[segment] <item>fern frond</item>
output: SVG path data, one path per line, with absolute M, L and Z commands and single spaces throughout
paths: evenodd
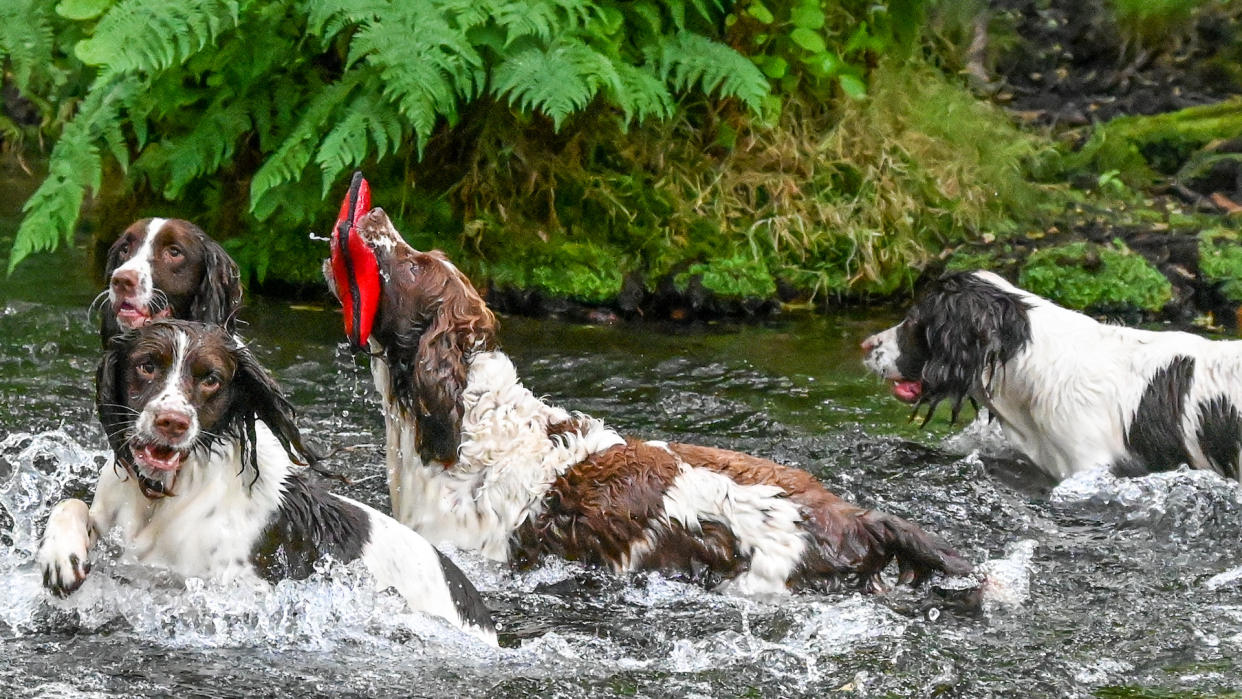
M 251 129 L 252 123 L 249 113 L 249 104 L 243 99 L 223 100 L 219 99 L 206 109 L 204 115 L 186 137 L 162 144 L 168 168 L 168 177 L 163 189 L 163 196 L 170 201 L 180 197 L 185 187 L 197 177 L 214 172 L 231 159 L 238 140 Z
M 351 42 L 347 64 L 353 66 L 363 61 L 377 72 L 383 86 L 383 93 L 412 125 L 419 151 L 430 136 L 440 115 L 452 122 L 456 121 L 458 100 L 474 98 L 481 90 L 485 77 L 482 58 L 468 41 L 465 34 L 453 26 L 440 14 L 423 8 L 399 17 L 386 17 L 385 22 L 365 23 Z
M 53 32 L 48 10 L 50 4 L 36 0 L 7 0 L 0 4 L 0 65 L 8 58 L 16 87 L 21 92 L 28 92 L 33 79 L 53 67 Z
M 267 159 L 254 175 L 250 187 L 250 209 L 259 221 L 264 220 L 272 214 L 278 202 L 273 195 L 275 190 L 283 184 L 298 179 L 311 159 L 331 116 L 357 84 L 360 76 L 354 72 L 350 72 L 340 81 L 322 89 L 305 109 L 301 118 L 274 153 Z
M 78 58 L 88 65 L 99 66 L 110 72 L 157 72 L 182 63 L 211 43 L 222 33 L 237 26 L 239 8 L 236 0 L 120 0 L 99 21 L 91 38 L 79 42 L 74 50 Z
M 590 22 L 593 16 L 598 14 L 599 8 L 589 0 L 531 0 L 499 3 L 492 13 L 492 18 L 506 33 L 505 45 L 509 46 L 520 37 L 535 37 L 544 43 L 550 42 L 558 35 L 562 36 L 573 32 Z
M 396 151 L 402 140 L 403 131 L 400 117 L 390 104 L 374 98 L 370 92 L 364 92 L 351 103 L 345 115 L 325 137 L 319 147 L 315 160 L 322 172 L 322 196 L 326 198 L 331 189 L 338 184 L 342 173 L 354 169 L 368 157 L 370 144 L 375 143 L 375 158 L 380 158 L 392 151 Z
M 24 216 L 16 234 L 10 253 L 8 268 L 9 274 L 26 257 L 33 252 L 56 249 L 61 240 L 71 240 L 87 190 L 99 191 L 103 163 L 96 143 L 103 133 L 119 128 L 121 107 L 140 89 L 141 83 L 131 78 L 118 80 L 100 78 L 92 84 L 76 116 L 66 124 L 50 158 L 48 175 L 23 207 Z
M 541 111 L 553 121 L 554 128 L 558 129 L 568 115 L 586 107 L 602 88 L 617 96 L 625 92 L 623 80 L 611 60 L 585 45 L 562 42 L 545 49 L 536 47 L 515 53 L 494 69 L 492 91 L 499 97 L 508 97 L 510 104 L 524 111 Z
M 384 16 L 392 10 L 392 3 L 387 0 L 306 0 L 303 6 L 307 21 L 307 34 L 317 38 L 321 46 L 326 46 L 344 29 L 349 26 L 355 26 Z
M 659 68 L 662 77 L 678 91 L 688 91 L 697 86 L 702 92 L 723 98 L 732 97 L 742 102 L 754 112 L 759 113 L 761 100 L 769 94 L 770 86 L 765 76 L 753 62 L 730 47 L 701 35 L 683 31 L 671 37 L 666 37 L 657 43 L 649 56 Z
M 623 89 L 612 95 L 612 99 L 623 111 L 627 125 L 632 121 L 642 121 L 650 116 L 659 119 L 666 119 L 672 116 L 675 107 L 673 98 L 663 81 L 650 71 L 643 68 L 621 63 L 615 64 Z

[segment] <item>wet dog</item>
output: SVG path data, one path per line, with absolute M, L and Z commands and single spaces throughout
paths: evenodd
M 1120 474 L 1136 475 L 1188 465 L 1238 479 L 1242 449 L 1242 341 L 1213 341 L 1185 332 L 1151 331 L 1104 324 L 1016 287 L 991 272 L 947 274 L 928 289 L 900 324 L 864 340 L 865 366 L 892 383 L 894 395 L 918 409 L 926 407 L 928 419 L 941 401 L 951 404 L 954 420 L 965 400 L 987 407 L 1013 445 L 1050 476 L 1059 479 L 1103 465 Z
M 229 580 L 305 579 L 326 555 L 343 562 L 361 559 L 382 587 L 395 587 L 413 609 L 434 614 L 494 644 L 494 627 L 481 597 L 459 569 L 418 534 L 363 504 L 327 492 L 303 477 L 299 464 L 315 460 L 295 425 L 292 408 L 249 350 L 221 327 L 177 320 L 157 320 L 116 337 L 100 365 L 97 376 L 96 408 L 116 458 L 101 470 L 91 507 L 78 500 L 64 500 L 52 510 L 36 559 L 48 588 L 63 596 L 76 590 L 88 576 L 90 549 L 99 537 L 117 529 L 127 555 L 141 563 L 170 570 L 184 576 Z
M 106 350 L 109 339 L 120 332 L 143 325 L 155 318 L 169 317 L 223 325 L 231 331 L 242 299 L 239 269 L 224 249 L 191 222 L 178 219 L 148 218 L 132 223 L 111 246 L 108 253 L 105 274 L 108 285 L 101 325 L 101 338 Z
M 387 433 L 387 467 L 395 517 L 430 539 L 478 551 L 503 562 L 529 563 L 549 554 L 621 571 L 660 570 L 745 593 L 781 593 L 794 589 L 828 589 L 844 583 L 872 590 L 881 587 L 881 571 L 895 559 L 901 581 L 917 583 L 936 573 L 967 574 L 973 566 L 940 539 L 905 520 L 842 501 L 806 472 L 746 454 L 708 447 L 626 438 L 595 418 L 547 404 L 522 385 L 509 358 L 498 349 L 494 317 L 467 278 L 440 253 L 416 251 L 401 238 L 382 209 L 371 209 L 356 180 L 334 236 L 333 259 L 325 264 L 325 276 L 345 306 L 347 334 L 355 345 L 370 347 L 374 381 L 381 395 Z

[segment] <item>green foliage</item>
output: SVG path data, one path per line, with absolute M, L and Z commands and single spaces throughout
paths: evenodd
M 1038 250 L 1030 255 L 1020 273 L 1019 286 L 1072 309 L 1093 310 L 1139 309 L 1156 313 L 1172 300 L 1172 288 L 1170 282 L 1141 256 L 1132 252 L 1121 241 L 1115 241 L 1110 247 L 1081 242 Z
M 895 0 L 884 3 L 862 2 L 851 0 L 827 3 L 816 0 L 802 0 L 765 4 L 764 0 L 747 0 L 739 3 L 726 20 L 739 43 L 752 45 L 751 58 L 778 86 L 781 92 L 823 99 L 832 97 L 837 90 L 849 98 L 862 99 L 868 94 L 867 77 L 871 67 L 882 58 L 907 57 L 919 37 L 929 3 L 925 0 Z M 769 107 L 779 110 L 779 101 L 771 100 Z
M 556 245 L 542 245 L 534 243 L 522 246 L 508 245 L 506 254 L 493 263 L 485 263 L 480 270 L 481 276 L 500 286 L 539 291 L 553 297 L 572 299 L 587 303 L 606 303 L 615 298 L 621 290 L 624 276 L 623 266 L 617 263 L 622 257 L 621 251 L 592 243 L 559 241 Z
M 1146 116 L 1121 116 L 1095 127 L 1088 141 L 1076 152 L 1063 157 L 1060 167 L 1063 172 L 1091 171 L 1103 178 L 1119 178 L 1132 188 L 1153 184 L 1161 174 L 1173 175 L 1193 153 L 1212 141 L 1242 136 L 1242 99 L 1234 99 L 1215 104 L 1191 107 L 1175 112 Z
M 684 292 L 692 278 L 698 277 L 704 288 L 727 300 L 768 299 L 776 294 L 776 283 L 766 264 L 762 261 L 743 255 L 735 255 L 693 264 L 684 272 L 675 276 L 675 285 Z
M 58 136 L 46 184 L 30 199 L 9 260 L 10 270 L 32 251 L 51 249 L 72 234 L 86 193 L 99 193 L 102 173 L 116 169 L 125 177 L 117 191 L 177 201 L 177 214 L 226 228 L 211 231 L 224 237 L 238 228 L 271 231 L 273 240 L 331 220 L 333 191 L 355 167 L 407 178 L 434 138 L 451 141 L 458 132 L 506 123 L 509 141 L 521 130 L 567 136 L 611 122 L 622 128 L 673 116 L 678 100 L 696 95 L 736 103 L 756 113 L 769 90 L 766 78 L 750 61 L 721 41 L 724 9 L 706 0 L 424 0 L 417 2 L 375 0 L 60 0 L 52 14 L 53 0 L 13 0 L 0 7 L 0 58 L 8 58 L 18 88 L 36 102 L 54 97 L 69 108 L 61 114 L 47 101 L 46 117 Z M 295 255 L 294 251 L 248 241 L 235 247 L 258 277 L 277 267 L 261 252 Z M 76 75 L 89 76 L 90 83 L 73 84 Z
M 1204 280 L 1210 283 L 1219 284 L 1221 292 L 1232 302 L 1242 302 L 1242 243 L 1238 242 L 1239 238 L 1237 230 L 1215 229 L 1200 233 L 1199 249 L 1200 257 L 1199 265 L 1201 274 Z

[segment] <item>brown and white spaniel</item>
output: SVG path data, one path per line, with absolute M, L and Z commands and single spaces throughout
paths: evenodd
M 110 338 L 120 332 L 140 326 L 155 318 L 170 317 L 223 325 L 231 331 L 242 299 L 239 268 L 223 248 L 192 223 L 180 219 L 146 218 L 131 224 L 109 248 L 105 272 L 107 304 L 101 321 L 101 338 L 106 348 Z
M 220 326 L 160 319 L 116 337 L 98 368 L 97 411 L 114 453 L 114 460 L 102 467 L 90 507 L 78 499 L 64 500 L 52 510 L 36 559 L 48 588 L 61 596 L 74 592 L 87 578 L 91 549 L 98 538 L 115 531 L 127 558 L 189 577 L 273 582 L 310 576 L 317 561 L 329 555 L 341 563 L 360 559 L 382 587 L 394 587 L 413 609 L 436 615 L 494 645 L 495 629 L 483 600 L 461 571 L 422 537 L 383 514 L 353 500 L 329 493 L 305 478 L 299 464 L 314 460 L 295 425 L 293 409 L 250 351 Z
M 334 254 L 348 245 L 349 264 L 325 263 L 325 276 L 335 293 L 348 284 L 350 298 L 374 299 L 374 316 L 351 318 L 350 328 L 367 330 L 350 338 L 371 348 L 373 376 L 384 406 L 390 491 L 395 517 L 434 542 L 448 542 L 504 562 L 529 563 L 550 554 L 622 571 L 659 569 L 745 594 L 832 588 L 842 582 L 876 590 L 884 567 L 896 559 L 900 581 L 917 583 L 937 572 L 958 576 L 972 572 L 971 564 L 940 539 L 901 518 L 850 504 L 827 490 L 808 473 L 761 458 L 721 449 L 624 437 L 598 419 L 547 404 L 522 385 L 509 358 L 497 348 L 496 320 L 467 278 L 438 251 L 419 252 L 404 241 L 382 209 L 343 211 L 344 224 L 333 234 L 353 237 L 334 242 Z M 375 274 L 358 275 L 350 269 L 375 269 Z M 367 304 L 346 307 L 347 317 Z

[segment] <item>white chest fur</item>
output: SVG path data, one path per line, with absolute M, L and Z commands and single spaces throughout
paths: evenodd
M 625 443 L 621 436 L 598 420 L 546 405 L 520 383 L 510 360 L 500 351 L 475 354 L 470 364 L 467 385 L 462 397 L 464 411 L 458 461 L 450 469 L 439 463 L 423 463 L 415 446 L 415 424 L 404 415 L 392 393 L 387 366 L 376 356 L 372 361 L 373 376 L 382 399 L 387 435 L 386 457 L 394 517 L 435 543 L 448 542 L 460 548 L 477 550 L 492 559 L 507 561 L 509 537 L 528 515 L 537 514 L 542 497 L 560 474 L 592 454 Z M 577 419 L 580 429 L 550 439 L 547 426 Z
M 288 457 L 272 434 L 261 422 L 257 427 L 258 460 L 264 467 L 258 480 L 250 467 L 240 474 L 237 465 L 243 463 L 240 444 L 234 441 L 221 442 L 210 452 L 195 452 L 184 462 L 175 487 L 176 495 L 151 501 L 142 495 L 133 479 L 110 463 L 102 469 L 91 509 L 91 516 L 103 536 L 110 530 L 119 537 L 126 557 L 141 563 L 166 568 L 186 576 L 232 579 L 255 576 L 249 560 L 253 545 L 280 505 L 280 485 L 288 472 Z

